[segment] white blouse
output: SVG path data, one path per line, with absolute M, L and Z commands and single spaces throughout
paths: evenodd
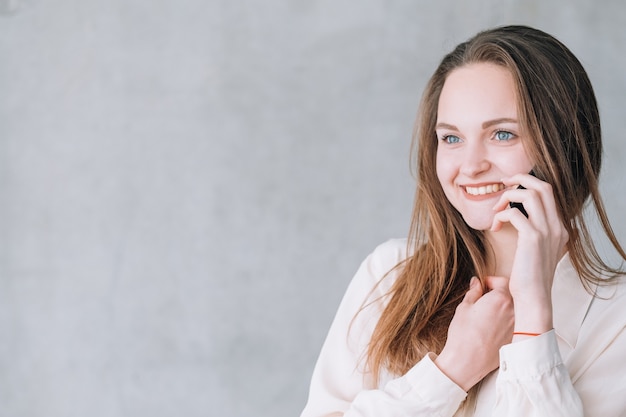
M 424 416 L 449 417 L 471 416 L 544 417 L 615 417 L 626 416 L 626 282 L 598 288 L 594 298 L 585 290 L 567 254 L 558 264 L 552 289 L 554 325 L 555 329 L 540 336 L 503 346 L 500 350 L 500 368 L 483 379 L 474 409 L 459 409 L 466 396 L 465 392 L 440 371 L 434 364 L 435 354 L 429 353 L 403 376 L 385 374 L 377 384 L 365 367 L 367 345 L 386 302 L 383 296 L 397 277 L 397 269 L 381 281 L 384 275 L 406 257 L 406 239 L 385 242 L 364 260 L 348 288 L 325 341 L 313 373 L 308 402 L 300 417 L 420 417 Z

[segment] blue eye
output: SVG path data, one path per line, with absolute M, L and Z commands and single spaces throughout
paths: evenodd
M 444 135 L 441 140 L 449 144 L 456 144 L 461 142 L 461 140 L 458 136 L 452 135 Z
M 499 141 L 508 141 L 514 138 L 514 134 L 510 133 L 512 132 L 502 131 L 497 131 L 495 135 L 495 139 Z

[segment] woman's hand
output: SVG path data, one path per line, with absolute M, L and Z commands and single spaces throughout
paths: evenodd
M 472 278 L 470 288 L 457 308 L 448 330 L 448 335 L 446 343 L 442 351 L 435 361 L 440 370 L 464 390 L 467 391 L 492 371 L 498 367 L 500 347 L 511 342 L 514 320 L 513 303 L 508 289 L 509 279 L 502 277 L 485 277 L 485 284 L 488 291 L 484 294 L 478 278 Z
M 552 329 L 552 313 L 551 292 L 554 274 L 557 264 L 565 252 L 565 247 L 568 240 L 568 234 L 558 214 L 551 185 L 529 174 L 519 174 L 503 180 L 506 186 L 522 185 L 525 189 L 511 189 L 504 192 L 500 200 L 493 209 L 497 211 L 491 231 L 498 232 L 504 223 L 510 223 L 518 232 L 517 246 L 509 283 L 509 288 L 515 304 L 515 330 L 523 332 L 543 333 Z M 510 202 L 521 202 L 528 214 L 528 218 L 515 208 L 508 208 Z

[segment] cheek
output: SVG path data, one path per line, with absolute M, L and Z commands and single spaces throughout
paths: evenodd
M 445 189 L 447 184 L 452 180 L 453 176 L 451 164 L 443 157 L 438 152 L 436 160 L 436 174 L 440 184 Z
M 533 168 L 534 164 L 530 160 L 525 153 L 520 152 L 520 153 L 508 156 L 507 158 L 502 158 L 502 160 L 498 161 L 498 166 L 505 175 L 512 175 L 520 173 L 528 173 Z
M 446 163 L 445 159 L 437 158 L 436 169 L 436 173 L 439 184 L 447 200 L 454 205 L 453 201 L 455 200 L 454 195 L 454 184 L 455 175 L 453 167 L 451 163 Z
M 495 153 L 492 158 L 494 166 L 495 164 L 504 173 L 508 175 L 513 175 L 519 173 L 525 173 L 530 171 L 534 165 L 521 142 L 503 152 Z

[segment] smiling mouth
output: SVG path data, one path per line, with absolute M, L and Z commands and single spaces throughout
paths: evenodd
M 468 194 L 476 196 L 480 196 L 499 192 L 505 189 L 505 185 L 501 183 L 497 183 L 495 184 L 491 184 L 483 186 L 474 187 L 468 186 L 464 186 L 465 190 Z

